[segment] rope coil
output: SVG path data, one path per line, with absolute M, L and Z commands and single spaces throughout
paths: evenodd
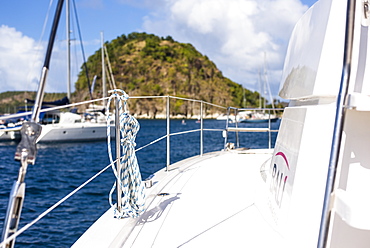
M 136 118 L 129 114 L 127 106 L 127 101 L 129 97 L 123 90 L 115 89 L 109 98 L 107 104 L 107 135 L 108 153 L 114 175 L 119 182 L 122 191 L 122 195 L 117 197 L 122 197 L 121 212 L 117 210 L 117 204 L 113 204 L 112 197 L 114 191 L 116 187 L 116 181 L 114 184 L 109 195 L 109 200 L 111 207 L 115 206 L 114 215 L 116 218 L 137 217 L 144 211 L 145 197 L 145 187 L 142 181 L 140 171 L 135 152 L 135 145 L 136 147 L 135 139 L 140 126 Z M 109 107 L 112 99 L 119 99 L 119 120 L 119 124 L 122 152 L 123 156 L 119 158 L 116 162 L 121 164 L 121 170 L 117 171 L 112 158 L 110 131 L 111 123 L 111 116 L 109 111 Z

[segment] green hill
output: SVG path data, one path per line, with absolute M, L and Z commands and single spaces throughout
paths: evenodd
M 123 35 L 105 44 L 108 52 L 116 87 L 124 90 L 131 96 L 161 96 L 168 95 L 201 100 L 223 106 L 243 107 L 243 103 L 248 107 L 258 106 L 259 93 L 246 90 L 240 85 L 223 76 L 221 72 L 212 61 L 200 53 L 190 44 L 176 42 L 169 36 L 165 38 L 145 33 L 132 33 L 127 36 Z M 102 96 L 102 80 L 101 49 L 88 58 L 87 65 L 90 80 L 97 74 L 94 97 L 98 98 Z M 76 91 L 75 97 L 79 100 L 85 100 L 89 98 L 85 67 L 83 66 L 75 85 Z M 152 110 L 145 109 L 144 99 L 140 104 L 134 104 L 133 108 L 136 113 L 164 111 L 158 104 L 152 104 Z M 192 112 L 192 106 L 178 106 L 178 112 L 187 115 Z
M 132 33 L 127 36 L 123 35 L 109 42 L 105 43 L 108 53 L 116 88 L 123 89 L 131 96 L 174 96 L 202 100 L 222 106 L 245 107 L 257 107 L 259 102 L 259 93 L 245 89 L 240 85 L 223 76 L 221 72 L 212 61 L 200 53 L 190 44 L 176 42 L 169 36 L 164 38 L 144 33 Z M 100 49 L 88 58 L 88 61 L 81 68 L 75 87 L 76 91 L 72 95 L 71 102 L 76 102 L 90 99 L 88 86 L 87 73 L 91 84 L 92 79 L 96 74 L 97 78 L 93 93 L 94 98 L 102 98 L 102 72 L 101 51 Z M 164 113 L 164 100 L 144 99 L 132 99 L 130 103 L 130 111 L 137 114 L 155 118 L 157 114 Z M 0 94 L 0 113 L 14 113 L 19 106 L 23 106 L 25 98 L 34 99 L 36 92 L 5 92 Z M 180 100 L 171 103 L 172 115 L 194 116 L 199 111 L 199 105 Z M 67 93 L 46 93 L 44 101 L 52 101 L 64 97 Z M 114 88 L 112 79 L 107 80 L 108 90 Z M 221 112 L 220 109 L 211 111 Z M 86 66 L 89 72 L 86 73 Z M 205 111 L 210 111 L 206 107 Z
M 36 92 L 28 91 L 6 91 L 8 92 L 4 92 L 0 93 L 0 114 L 15 113 L 17 112 L 19 107 L 21 107 L 25 106 L 25 100 L 28 99 L 34 100 L 36 96 Z M 44 101 L 54 101 L 62 98 L 66 96 L 66 93 L 45 93 L 44 97 Z

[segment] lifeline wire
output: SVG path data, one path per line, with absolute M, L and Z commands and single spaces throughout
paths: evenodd
M 48 209 L 42 213 L 35 219 L 21 228 L 17 232 L 5 239 L 0 243 L 0 247 L 6 246 L 4 245 L 17 237 L 36 223 L 64 202 L 89 183 L 105 171 L 110 167 L 113 165 L 111 164 L 110 164 L 104 168 L 82 184 L 60 200 Z

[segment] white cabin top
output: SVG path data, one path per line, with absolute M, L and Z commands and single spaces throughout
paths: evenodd
M 342 74 L 346 21 L 346 1 L 340 1 L 325 0 L 316 2 L 313 7 L 308 10 L 296 25 L 291 37 L 287 52 L 279 94 L 282 98 L 293 100 L 311 98 L 320 98 L 324 97 L 335 98 L 338 94 Z M 368 45 L 368 22 L 364 21 L 362 4 L 358 3 L 356 7 L 356 17 L 353 54 L 351 73 L 352 74 L 349 92 L 355 92 L 370 95 L 370 84 L 366 85 L 362 83 L 370 80 L 369 71 L 364 69 L 370 66 L 366 62 L 366 58 L 369 52 Z

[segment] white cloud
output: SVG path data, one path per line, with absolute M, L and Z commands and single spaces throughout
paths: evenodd
M 287 44 L 294 25 L 307 8 L 298 0 L 169 0 L 161 9 L 157 8 L 149 15 L 145 19 L 143 27 L 146 32 L 153 33 L 163 36 L 171 35 L 175 40 L 192 43 L 198 50 L 213 60 L 224 75 L 250 89 L 258 90 L 258 71 L 263 70 L 266 63 L 270 85 L 273 90 L 273 95 L 277 95 L 277 91 L 280 80 Z
M 35 56 L 38 49 L 33 39 L 24 36 L 13 28 L 3 25 L 0 28 L 0 50 L 0 83 L 4 89 L 11 90 L 35 90 L 37 86 L 37 81 L 39 76 L 33 68 L 34 67 L 40 67 L 40 58 L 36 58 L 36 60 L 32 60 Z
M 39 44 L 31 38 L 24 35 L 14 28 L 3 25 L 0 28 L 0 55 L 0 84 L 2 87 L 3 91 L 22 91 L 27 90 L 32 91 L 36 91 L 38 88 L 42 68 L 44 61 L 45 51 L 47 44 L 43 43 Z M 53 53 L 50 64 L 45 91 L 48 92 L 67 92 L 66 79 L 66 56 L 65 41 L 60 42 L 55 42 L 53 49 Z M 76 69 L 72 69 L 73 77 L 72 82 L 75 82 L 78 71 Z M 72 61 L 72 65 L 79 66 L 81 65 L 81 60 L 76 63 Z
M 258 90 L 258 71 L 263 70 L 265 55 L 269 81 L 276 96 L 290 33 L 295 23 L 307 8 L 298 0 L 135 0 L 115 0 L 123 4 L 132 5 L 136 8 L 144 9 L 149 13 L 143 18 L 142 31 L 162 36 L 171 35 L 175 40 L 192 44 L 203 54 L 208 56 L 228 78 L 253 90 Z M 0 29 L 0 80 L 3 90 L 37 90 L 46 47 L 45 43 L 38 44 L 35 40 L 8 26 L 2 25 Z M 66 92 L 67 88 L 66 83 L 65 41 L 57 42 L 54 46 L 46 90 L 48 92 Z M 76 76 L 81 65 L 81 56 L 78 50 L 79 60 L 72 67 L 72 85 L 76 80 Z M 100 0 L 93 0 L 93 5 L 99 7 L 104 3 Z M 94 46 L 95 51 L 97 46 L 94 41 Z

